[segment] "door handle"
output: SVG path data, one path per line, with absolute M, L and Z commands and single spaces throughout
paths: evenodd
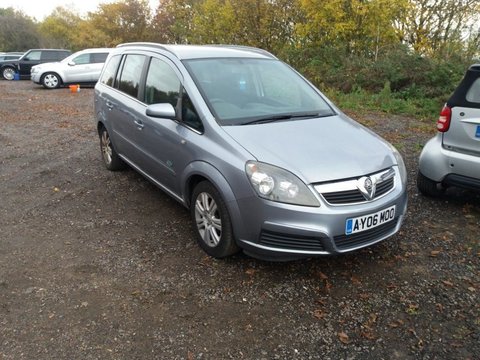
M 144 128 L 144 125 L 142 121 L 137 119 L 135 120 L 134 121 L 134 122 L 138 129 L 141 130 Z
M 106 105 L 109 110 L 112 110 L 114 106 L 110 101 L 106 101 Z

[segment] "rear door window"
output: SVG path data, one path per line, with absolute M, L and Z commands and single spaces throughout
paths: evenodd
M 104 63 L 108 55 L 108 53 L 92 53 L 91 56 L 91 63 Z

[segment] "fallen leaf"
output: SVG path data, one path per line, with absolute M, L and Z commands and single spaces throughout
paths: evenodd
M 245 270 L 245 273 L 248 275 L 253 276 L 255 274 L 256 270 L 252 268 L 248 268 L 250 269 Z
M 453 287 L 455 285 L 451 282 L 446 280 L 442 280 L 442 283 L 447 286 L 449 287 Z
M 319 319 L 319 320 L 324 318 L 325 314 L 321 309 L 316 309 L 318 310 L 314 310 L 313 315 L 315 318 Z
M 440 255 L 441 251 L 437 250 L 432 250 L 430 254 L 430 257 L 437 257 L 439 253 Z
M 325 280 L 329 279 L 328 278 L 328 276 L 324 274 L 325 273 L 319 271 L 318 273 L 318 277 L 319 275 L 320 279 Z
M 361 283 L 360 279 L 354 276 L 353 275 L 350 279 L 352 283 L 356 285 L 360 285 Z
M 188 351 L 187 355 L 187 359 L 189 360 L 193 360 L 194 358 L 194 354 L 190 351 Z
M 349 344 L 350 342 L 350 340 L 348 336 L 345 332 L 341 332 L 337 333 L 338 336 L 340 341 L 344 344 Z
M 475 292 L 477 290 L 473 287 L 468 287 L 468 290 L 472 292 Z

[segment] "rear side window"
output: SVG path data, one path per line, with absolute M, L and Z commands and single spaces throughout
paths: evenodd
M 63 58 L 63 54 L 60 53 L 56 51 L 43 51 L 41 57 L 42 60 L 45 61 L 53 61 L 58 60 Z
M 480 103 L 480 78 L 478 78 L 472 85 L 468 91 L 466 95 L 467 102 L 468 101 L 474 103 Z
M 146 56 L 140 55 L 132 55 L 134 54 L 126 56 L 121 73 L 119 77 L 118 89 L 131 96 L 137 98 L 138 96 L 142 71 L 145 61 Z
M 116 55 L 118 56 L 113 56 L 105 66 L 104 71 L 100 80 L 100 82 L 104 84 L 109 86 L 113 86 L 115 77 L 117 72 L 117 69 L 121 59 L 121 55 Z

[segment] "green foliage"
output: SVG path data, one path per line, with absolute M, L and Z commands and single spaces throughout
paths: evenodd
M 22 13 L 11 8 L 0 8 L 0 51 L 23 51 L 40 46 L 40 40 L 37 31 L 37 25 L 34 20 Z

